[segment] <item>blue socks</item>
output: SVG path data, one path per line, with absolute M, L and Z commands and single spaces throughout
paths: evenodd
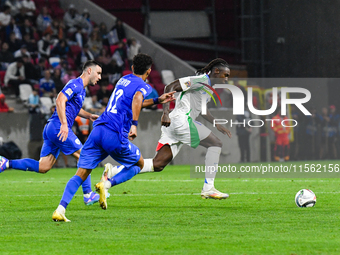
M 87 194 L 91 192 L 92 192 L 91 185 L 91 175 L 89 175 L 86 180 L 82 183 L 83 194 Z
M 28 171 L 39 172 L 39 161 L 34 160 L 29 158 L 25 158 L 27 159 L 11 160 L 9 162 L 9 168 L 17 169 L 19 170 Z
M 77 191 L 79 187 L 83 182 L 83 181 L 79 176 L 75 175 L 69 180 L 65 188 L 62 198 L 60 202 L 60 205 L 64 207 L 65 209 L 72 199 Z
M 134 176 L 138 174 L 141 170 L 141 168 L 135 165 L 129 168 L 123 168 L 123 170 L 110 179 L 110 178 L 107 180 L 111 182 L 111 186 L 114 186 L 129 180 Z

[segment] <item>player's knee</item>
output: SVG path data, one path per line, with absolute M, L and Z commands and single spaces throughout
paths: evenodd
M 222 147 L 223 146 L 222 142 L 218 139 L 217 138 L 214 142 L 213 146 L 216 147 Z
M 164 168 L 165 167 L 164 164 L 163 164 L 160 162 L 154 161 L 153 164 L 154 168 L 154 172 L 161 172 Z

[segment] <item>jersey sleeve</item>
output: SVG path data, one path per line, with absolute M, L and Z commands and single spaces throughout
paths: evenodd
M 137 90 L 138 91 L 139 91 L 143 94 L 144 100 L 152 91 L 152 87 L 150 85 L 146 84 L 141 84 Z
M 190 76 L 182 78 L 179 79 L 179 81 L 183 91 L 199 88 L 205 84 L 210 85 L 210 83 L 209 79 L 207 75 L 201 75 L 197 76 Z
M 82 91 L 82 87 L 84 87 L 80 84 L 72 82 L 70 82 L 65 86 L 61 92 L 66 96 L 68 100 L 69 100 L 77 94 L 78 94 Z

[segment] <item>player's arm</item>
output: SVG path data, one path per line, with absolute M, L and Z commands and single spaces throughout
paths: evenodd
M 132 123 L 129 134 L 129 139 L 132 140 L 136 138 L 137 136 L 137 129 L 138 121 L 143 102 L 144 97 L 142 93 L 143 92 L 137 91 L 134 96 L 132 103 Z
M 223 126 L 219 124 L 215 124 L 216 129 L 225 135 L 226 133 L 230 139 L 232 136 L 231 132 L 226 128 Z M 212 114 L 211 114 L 209 110 L 207 110 L 207 114 L 205 115 L 201 115 L 202 117 L 208 121 L 213 124 L 214 123 L 214 119 L 215 119 Z
M 60 92 L 56 100 L 56 108 L 61 125 L 60 130 L 60 131 L 57 136 L 59 139 L 60 140 L 63 142 L 67 139 L 68 135 L 68 127 L 66 115 L 66 103 L 68 100 L 66 96 L 61 92 Z
M 161 96 L 157 98 L 149 99 L 144 100 L 142 107 L 147 107 L 156 104 L 164 104 L 175 100 L 174 96 L 173 94 L 177 91 L 173 91 L 171 92 L 162 94 Z
M 92 114 L 82 109 L 81 108 L 78 114 L 78 116 L 82 117 L 83 118 L 90 119 L 91 121 L 95 121 L 99 116 L 100 115 Z
M 170 102 L 166 102 L 168 103 L 163 104 L 163 114 L 161 120 L 162 125 L 167 127 L 170 126 L 171 121 L 169 117 L 169 114 Z M 175 92 L 182 92 L 183 90 L 179 80 L 175 80 L 175 81 L 165 86 L 164 93 Z

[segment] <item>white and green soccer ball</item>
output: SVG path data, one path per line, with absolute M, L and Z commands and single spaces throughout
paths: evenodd
M 312 207 L 315 205 L 316 201 L 316 196 L 313 191 L 312 191 L 308 189 L 303 189 L 299 191 L 298 191 L 295 197 L 295 202 L 298 207 Z

